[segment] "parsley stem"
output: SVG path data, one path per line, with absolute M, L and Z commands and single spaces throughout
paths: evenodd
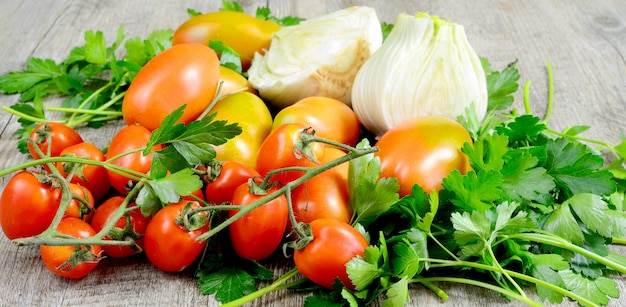
M 436 282 L 438 281 L 460 283 L 472 285 L 495 291 L 502 294 L 513 298 L 526 304 L 530 306 L 541 307 L 543 305 L 525 296 L 523 296 L 513 291 L 481 281 L 464 278 L 452 277 L 427 277 L 425 278 L 418 278 L 410 280 L 409 282 L 417 283 L 430 282 Z
M 531 82 L 529 81 L 527 81 L 524 86 L 523 95 L 524 108 L 527 115 L 528 114 L 532 114 L 532 111 L 530 106 L 530 102 L 529 94 Z
M 122 112 L 120 111 L 99 110 L 85 109 L 70 108 L 49 106 L 50 107 L 46 107 L 46 110 L 56 112 L 72 113 L 81 114 L 107 115 L 113 115 L 118 117 L 122 116 Z
M 294 268 L 289 271 L 283 275 L 271 284 L 247 295 L 222 305 L 222 307 L 229 307 L 240 306 L 246 303 L 248 303 L 262 296 L 275 290 L 279 290 L 284 288 L 283 284 L 300 272 L 296 269 L 298 268 Z M 298 283 L 304 282 L 304 278 L 293 283 L 289 283 L 288 288 Z
M 49 120 L 45 118 L 36 117 L 16 110 L 12 108 L 3 105 L 2 110 L 14 115 L 22 119 L 28 120 L 29 121 L 38 123 L 45 122 L 61 122 L 63 121 L 55 120 Z
M 546 62 L 546 66 L 548 77 L 548 101 L 547 106 L 546 113 L 542 121 L 544 124 L 548 121 L 551 116 L 553 108 L 554 100 L 554 82 L 552 69 L 550 60 Z
M 507 234 L 504 238 L 511 239 L 518 239 L 536 242 L 550 245 L 568 250 L 579 254 L 613 269 L 623 274 L 626 274 L 626 266 L 620 264 L 608 258 L 599 255 L 580 246 L 574 244 L 569 241 L 551 233 L 540 230 L 535 230 L 540 233 L 529 233 Z
M 541 280 L 531 276 L 514 271 L 505 269 L 503 270 L 513 277 L 535 284 L 535 285 L 544 287 L 577 301 L 582 305 L 589 306 L 598 306 L 597 304 L 575 293 L 548 282 Z M 476 262 L 457 260 L 454 261 L 450 260 L 430 258 L 423 258 L 422 261 L 431 263 L 429 268 L 446 267 L 468 267 L 475 268 L 480 270 L 493 271 L 496 269 L 492 266 Z M 416 282 L 421 282 L 419 278 Z M 439 277 L 443 279 L 447 277 Z M 452 280 L 444 280 L 448 282 Z

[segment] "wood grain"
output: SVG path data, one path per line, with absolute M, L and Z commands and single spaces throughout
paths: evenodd
M 622 0 L 589 1 L 579 0 L 479 1 L 455 1 L 395 0 L 381 1 L 331 0 L 311 1 L 285 0 L 241 0 L 246 12 L 253 13 L 257 6 L 268 6 L 279 16 L 293 15 L 308 18 L 352 5 L 368 5 L 376 8 L 381 20 L 393 23 L 397 14 L 423 11 L 464 25 L 470 42 L 480 55 L 490 60 L 496 70 L 517 59 L 522 83 L 531 82 L 530 98 L 535 114 L 542 115 L 546 112 L 547 88 L 546 61 L 552 62 L 555 81 L 555 105 L 549 125 L 558 130 L 577 125 L 587 125 L 592 127 L 584 136 L 612 143 L 619 142 L 626 129 L 626 3 Z M 84 32 L 91 29 L 102 31 L 111 41 L 122 24 L 128 37 L 144 36 L 157 29 L 175 28 L 187 19 L 186 8 L 207 12 L 219 9 L 220 1 L 186 2 L 170 0 L 157 1 L 71 0 L 5 0 L 0 3 L 0 74 L 23 69 L 26 58 L 31 56 L 63 60 L 72 48 L 82 43 Z M 39 258 L 38 248 L 32 246 L 15 247 L 2 235 L 0 244 L 0 306 L 122 306 L 157 305 L 214 306 L 218 304 L 212 297 L 199 294 L 191 273 L 172 274 L 160 272 L 141 257 L 125 260 L 106 259 L 97 270 L 82 280 L 73 281 L 56 278 L 45 269 Z M 515 302 L 510 303 L 494 292 L 463 285 L 442 284 L 450 296 L 450 301 L 444 302 L 422 287 L 416 286 L 411 290 L 412 306 L 520 306 Z M 17 152 L 15 138 L 11 135 L 19 128 L 16 118 L 5 112 L 0 112 L 0 169 L 26 161 L 26 157 Z M 254 302 L 249 306 L 302 306 L 305 295 L 282 291 L 270 294 Z M 103 148 L 122 123 L 113 123 L 97 131 L 82 129 L 85 138 Z M 8 106 L 17 102 L 18 96 L 0 95 L 0 106 Z M 278 275 L 288 269 L 286 265 L 269 263 Z M 626 305 L 626 298 L 611 301 L 611 306 Z M 8 179 L 7 175 L 0 179 L 0 187 L 4 187 Z M 620 279 L 620 290 L 626 290 L 625 279 Z M 520 92 L 515 106 L 522 109 Z M 621 253 L 626 254 L 624 248 L 617 248 Z

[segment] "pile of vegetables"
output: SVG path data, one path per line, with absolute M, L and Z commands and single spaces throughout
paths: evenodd
M 103 257 L 121 258 L 142 255 L 157 268 L 166 272 L 193 271 L 201 293 L 212 294 L 226 306 L 242 305 L 272 291 L 307 291 L 306 305 L 360 306 L 383 300 L 385 306 L 403 306 L 408 302 L 410 284 L 420 284 L 447 300 L 438 282 L 464 283 L 497 291 L 503 296 L 535 306 L 572 299 L 586 306 L 602 306 L 620 295 L 613 276 L 626 273 L 626 257 L 612 251 L 609 245 L 626 243 L 626 168 L 626 139 L 616 146 L 579 137 L 586 127 L 574 127 L 560 133 L 547 126 L 545 119 L 532 115 L 527 97 L 525 115 L 511 108 L 520 77 L 514 62 L 498 72 L 474 53 L 461 26 L 426 14 L 399 15 L 395 25 L 381 24 L 372 8 L 354 7 L 304 21 L 296 17 L 277 18 L 261 7 L 255 17 L 244 14 L 237 2 L 223 1 L 223 10 L 203 14 L 190 10 L 191 18 L 175 31 L 156 31 L 147 38 L 125 39 L 122 27 L 115 42 L 108 46 L 101 32 L 86 32 L 84 46 L 74 48 L 64 62 L 29 57 L 25 69 L 0 76 L 0 90 L 6 94 L 20 94 L 20 103 L 2 109 L 19 117 L 20 150 L 33 159 L 0 171 L 1 176 L 11 176 L 0 197 L 0 224 L 5 235 L 17 245 L 39 245 L 43 263 L 53 273 L 66 278 L 80 279 L 95 269 Z M 126 122 L 104 148 L 98 148 L 78 133 L 82 129 L 96 129 L 114 120 Z M 278 277 L 265 266 L 275 260 L 292 264 L 293 269 Z M 44 104 L 50 94 L 67 96 L 59 107 Z M 231 26 L 233 22 L 248 24 L 257 31 L 247 32 Z M 533 301 L 526 293 L 535 290 L 541 301 Z M 125 57 L 116 59 L 119 46 L 125 47 Z M 298 56 L 307 55 L 306 68 Z

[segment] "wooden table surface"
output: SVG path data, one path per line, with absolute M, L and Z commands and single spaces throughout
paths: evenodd
M 427 12 L 464 25 L 470 42 L 479 54 L 492 62 L 492 67 L 499 70 L 517 58 L 522 82 L 532 81 L 530 93 L 534 113 L 544 114 L 547 97 L 546 60 L 552 63 L 555 81 L 555 107 L 549 125 L 557 130 L 576 125 L 588 125 L 592 127 L 584 136 L 613 143 L 618 143 L 626 128 L 626 0 L 587 1 L 583 0 L 471 1 L 434 1 L 410 0 L 362 1 L 246 0 L 241 2 L 247 12 L 252 13 L 257 6 L 269 6 L 277 16 L 292 15 L 308 18 L 352 5 L 365 5 L 375 7 L 381 20 L 393 23 L 398 13 Z M 120 24 L 124 26 L 127 37 L 144 36 L 157 29 L 175 28 L 187 19 L 187 7 L 203 12 L 217 10 L 221 4 L 219 0 L 186 2 L 171 0 L 149 1 L 45 0 L 2 0 L 0 6 L 0 74 L 23 69 L 25 59 L 31 56 L 63 60 L 73 47 L 83 43 L 83 33 L 88 30 L 100 30 L 112 41 Z M 142 257 L 126 260 L 104 260 L 94 272 L 82 280 L 74 281 L 57 278 L 44 268 L 36 246 L 16 247 L 4 236 L 0 236 L 0 306 L 74 306 L 78 305 L 107 306 L 157 305 L 162 306 L 187 305 L 214 306 L 218 304 L 212 297 L 200 295 L 191 273 L 170 274 L 157 270 Z M 427 290 L 417 286 L 411 290 L 412 306 L 444 305 L 449 306 L 519 306 L 517 302 L 509 303 L 494 292 L 460 285 L 444 284 L 451 300 L 443 302 Z M 2 111 L 0 118 L 0 169 L 26 161 L 27 157 L 18 153 L 13 135 L 18 126 L 15 118 Z M 250 306 L 302 306 L 304 295 L 283 291 L 270 294 L 254 302 Z M 79 130 L 85 139 L 103 147 L 123 123 L 109 125 L 99 130 Z M 0 95 L 0 106 L 12 105 L 18 100 L 17 96 Z M 611 301 L 611 306 L 626 305 L 626 292 L 622 299 Z M 270 264 L 278 274 L 287 269 L 279 265 Z M 621 279 L 619 284 L 622 292 L 626 291 L 626 279 Z M 0 178 L 0 189 L 5 186 L 9 176 Z M 521 93 L 518 93 L 516 106 L 521 107 Z

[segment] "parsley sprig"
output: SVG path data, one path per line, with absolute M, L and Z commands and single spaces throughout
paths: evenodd
M 124 28 L 120 27 L 114 42 L 108 45 L 102 31 L 87 31 L 84 36 L 84 45 L 73 48 L 67 58 L 59 63 L 53 60 L 33 57 L 27 59 L 25 69 L 21 71 L 13 71 L 0 77 L 0 92 L 7 94 L 20 94 L 19 102 L 9 107 L 5 106 L 1 109 L 17 116 L 22 127 L 15 134 L 20 136 L 19 148 L 21 152 L 26 153 L 26 139 L 37 123 L 52 121 L 62 122 L 72 127 L 84 124 L 93 128 L 100 127 L 109 121 L 121 118 L 121 103 L 126 90 L 136 74 L 146 62 L 171 45 L 172 30 L 161 30 L 153 32 L 145 39 L 136 37 L 125 40 Z M 60 107 L 46 104 L 48 98 L 63 97 Z M 117 59 L 118 50 L 123 44 L 125 55 L 122 59 Z M 50 116 L 49 112 L 57 113 Z

